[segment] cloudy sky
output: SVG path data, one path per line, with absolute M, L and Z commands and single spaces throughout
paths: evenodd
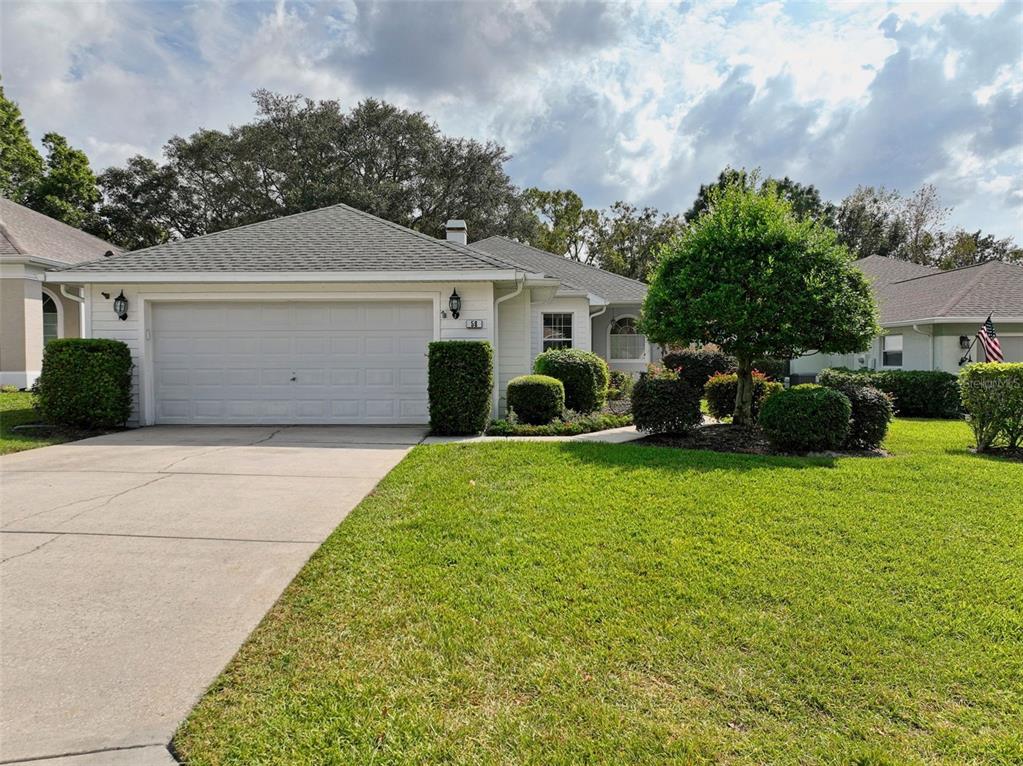
M 8 96 L 18 101 L 36 140 L 49 129 L 66 134 L 101 169 L 137 152 L 158 157 L 167 138 L 203 127 L 220 128 L 252 119 L 251 92 L 258 87 L 351 103 L 370 95 L 430 114 L 447 133 L 501 141 L 515 156 L 508 168 L 517 184 L 578 190 L 589 205 L 602 206 L 620 198 L 677 212 L 687 208 L 697 188 L 726 165 L 754 167 L 814 184 L 836 201 L 862 183 L 909 191 L 928 181 L 935 183 L 946 203 L 955 206 L 952 223 L 1023 238 L 1023 3 L 805 2 L 640 4 L 449 2 L 62 2 L 5 0 L 0 8 L 0 70 Z

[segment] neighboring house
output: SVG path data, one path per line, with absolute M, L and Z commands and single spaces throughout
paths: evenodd
M 76 337 L 81 333 L 80 297 L 67 290 L 62 293 L 60 285 L 44 285 L 44 271 L 89 262 L 120 251 L 107 242 L 6 199 L 0 196 L 0 384 L 26 388 L 33 385 L 41 369 L 43 347 L 51 338 Z
M 529 372 L 536 353 L 550 347 L 594 348 L 621 369 L 640 371 L 653 352 L 633 324 L 646 289 L 642 284 L 496 237 L 468 247 L 464 222 L 450 221 L 446 241 L 432 238 L 342 204 L 107 258 L 46 274 L 49 285 L 83 285 L 85 335 L 124 340 L 134 357 L 134 423 L 427 423 L 427 343 L 440 339 L 489 340 L 495 348 L 495 406 L 500 409 L 508 379 Z M 116 315 L 113 304 L 122 294 L 128 303 L 124 317 Z
M 879 307 L 883 335 L 874 339 L 869 350 L 859 354 L 843 355 L 810 354 L 791 361 L 791 373 L 805 375 L 814 374 L 826 367 L 843 366 L 851 368 L 960 371 L 960 363 L 983 322 L 991 314 L 1006 361 L 1023 362 L 1023 266 L 994 261 L 947 271 L 880 256 L 871 256 L 854 262 L 870 279 Z M 986 361 L 982 347 L 976 342 L 964 363 Z

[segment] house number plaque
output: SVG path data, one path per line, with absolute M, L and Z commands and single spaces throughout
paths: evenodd
M 465 322 L 465 329 L 484 329 L 484 320 L 480 319 L 466 319 Z

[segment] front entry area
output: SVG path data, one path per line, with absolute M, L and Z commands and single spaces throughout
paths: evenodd
M 153 302 L 151 311 L 153 398 L 157 424 L 425 424 L 428 420 L 426 345 L 434 338 L 433 305 L 429 301 L 379 301 L 213 302 Z

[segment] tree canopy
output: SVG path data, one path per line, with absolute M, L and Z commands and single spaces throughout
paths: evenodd
M 652 342 L 666 344 L 712 343 L 737 358 L 739 382 L 734 421 L 739 424 L 751 423 L 753 361 L 760 357 L 791 358 L 812 350 L 828 353 L 851 353 L 865 349 L 879 330 L 871 291 L 864 275 L 852 265 L 847 249 L 837 243 L 835 232 L 812 218 L 798 218 L 790 202 L 782 198 L 774 184 L 755 190 L 738 182 L 709 193 L 709 208 L 683 234 L 664 247 L 644 305 L 642 328 Z
M 474 236 L 531 234 L 532 219 L 502 166 L 510 158 L 499 144 L 445 136 L 425 115 L 368 98 L 347 112 L 334 100 L 317 101 L 260 90 L 254 94 L 258 114 L 252 122 L 224 131 L 201 129 L 187 138 L 173 137 L 166 146 L 164 164 L 133 156 L 123 168 L 111 168 L 100 177 L 107 198 L 100 212 L 112 240 L 129 248 L 154 244 L 170 237 L 198 235 L 338 203 L 346 204 L 434 236 L 442 236 L 448 218 L 463 218 Z

